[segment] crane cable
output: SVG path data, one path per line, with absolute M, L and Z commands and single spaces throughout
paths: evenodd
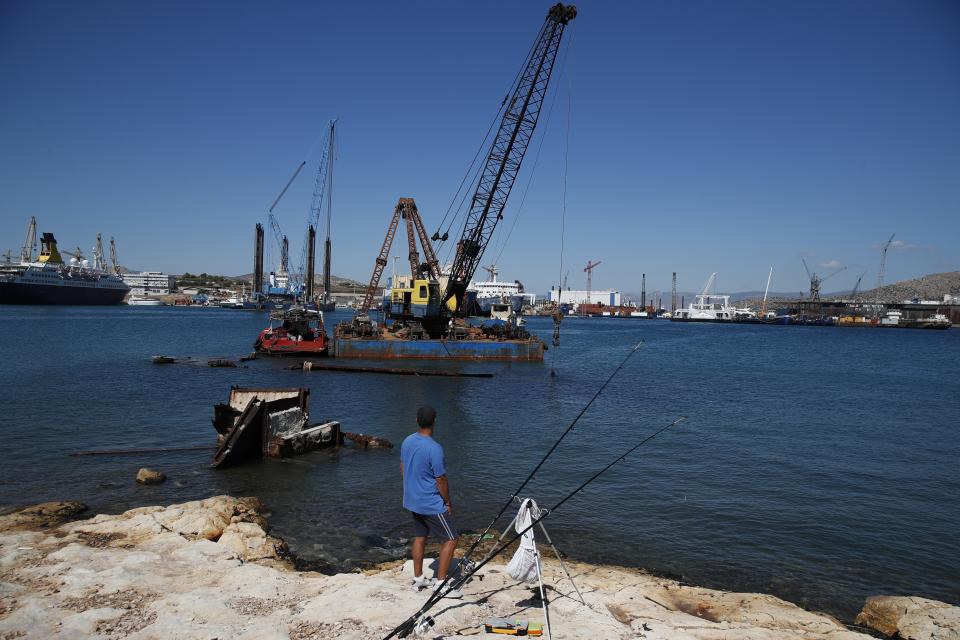
M 551 377 L 556 377 L 556 368 L 557 354 L 560 343 L 560 331 L 562 319 L 561 305 L 562 301 L 564 256 L 565 248 L 565 231 L 569 158 L 569 142 L 571 123 L 572 99 L 572 83 L 569 72 L 566 76 L 568 84 L 567 117 L 565 141 L 564 169 L 561 214 L 561 231 L 559 261 L 557 306 L 552 315 L 554 325 L 553 338 L 552 342 L 554 349 L 551 354 Z M 568 45 L 572 40 L 572 33 Z
M 531 55 L 546 25 L 544 25 L 528 51 L 527 55 L 524 59 L 524 64 L 519 68 L 504 97 L 497 111 L 491 121 L 489 127 L 464 175 L 462 180 L 449 205 L 438 227 L 438 233 L 441 231 L 461 191 L 466 184 L 472 185 L 477 181 L 477 172 L 473 171 L 475 165 L 482 152 L 486 148 L 486 144 L 494 127 L 500 118 L 519 82 L 527 61 Z M 460 203 L 454 211 L 454 215 L 446 231 L 447 235 L 459 216 L 468 193 L 465 192 Z M 467 183 L 467 178 L 474 172 L 473 178 Z
M 524 207 L 525 201 L 535 173 L 552 116 L 557 97 L 560 91 L 560 85 L 558 81 L 551 100 L 543 129 L 530 173 L 519 205 L 515 213 L 510 227 L 502 242 L 498 244 L 497 256 L 493 264 L 499 263 L 502 256 Z M 575 25 L 568 27 L 570 34 L 566 41 L 566 49 L 560 63 L 560 76 L 568 78 L 568 101 L 570 91 L 569 76 L 567 70 L 567 64 L 573 39 Z M 569 132 L 569 111 L 568 113 L 568 134 Z

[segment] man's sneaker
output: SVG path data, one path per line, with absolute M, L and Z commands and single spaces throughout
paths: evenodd
M 413 579 L 412 585 L 412 589 L 414 592 L 418 592 L 424 589 L 434 588 L 436 584 L 436 578 L 428 578 L 425 576 L 420 576 Z
M 460 599 L 463 597 L 463 593 L 459 590 L 453 587 L 453 581 L 449 581 L 446 585 L 441 588 L 442 582 L 437 584 L 435 589 L 441 589 L 440 594 L 440 598 Z

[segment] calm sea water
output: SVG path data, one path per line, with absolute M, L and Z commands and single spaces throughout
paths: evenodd
M 260 496 L 271 509 L 271 525 L 300 554 L 344 566 L 401 556 L 411 529 L 402 505 L 397 450 L 320 452 L 284 462 L 268 461 L 222 471 L 207 467 L 213 451 L 70 458 L 78 450 L 213 444 L 212 406 L 226 399 L 230 386 L 310 386 L 313 419 L 339 419 L 345 429 L 382 435 L 398 443 L 413 429 L 416 408 L 427 402 L 439 410 L 437 437 L 445 446 L 457 519 L 462 529 L 481 528 L 631 347 L 641 338 L 645 343 L 525 492 L 546 506 L 648 433 L 683 414 L 690 420 L 647 445 L 549 518 L 547 525 L 561 550 L 579 559 L 653 568 L 710 586 L 775 593 L 806 606 L 850 617 L 868 595 L 896 592 L 960 603 L 960 436 L 960 329 L 939 332 L 681 324 L 658 321 L 595 319 L 564 322 L 561 349 L 549 351 L 544 364 L 433 364 L 424 366 L 494 372 L 493 379 L 419 378 L 286 370 L 289 361 L 256 361 L 241 369 L 152 365 L 150 355 L 234 356 L 246 353 L 265 320 L 263 314 L 212 309 L 136 308 L 0 308 L 0 433 L 6 455 L 0 470 L 0 504 L 7 507 L 48 500 L 79 499 L 101 513 L 225 494 Z M 170 479 L 162 486 L 141 487 L 132 480 L 141 465 L 161 469 Z M 549 339 L 550 321 L 532 320 L 530 329 Z

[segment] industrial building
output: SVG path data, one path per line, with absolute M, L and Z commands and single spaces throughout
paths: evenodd
M 608 306 L 621 306 L 621 296 L 620 292 L 612 290 L 598 290 L 594 291 L 578 290 L 565 290 L 560 291 L 555 288 L 551 288 L 548 299 L 550 303 L 567 304 L 596 304 Z
M 175 289 L 176 283 L 174 276 L 165 274 L 161 272 L 145 271 L 143 272 L 131 272 L 122 274 L 121 278 L 131 290 L 131 294 L 137 296 L 166 295 Z

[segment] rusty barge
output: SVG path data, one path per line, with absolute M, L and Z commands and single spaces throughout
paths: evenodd
M 338 358 L 367 359 L 435 359 L 458 360 L 507 361 L 543 361 L 545 345 L 536 336 L 525 339 L 482 339 L 470 340 L 448 339 L 396 339 L 386 334 L 372 337 L 337 336 L 332 341 L 332 355 Z

